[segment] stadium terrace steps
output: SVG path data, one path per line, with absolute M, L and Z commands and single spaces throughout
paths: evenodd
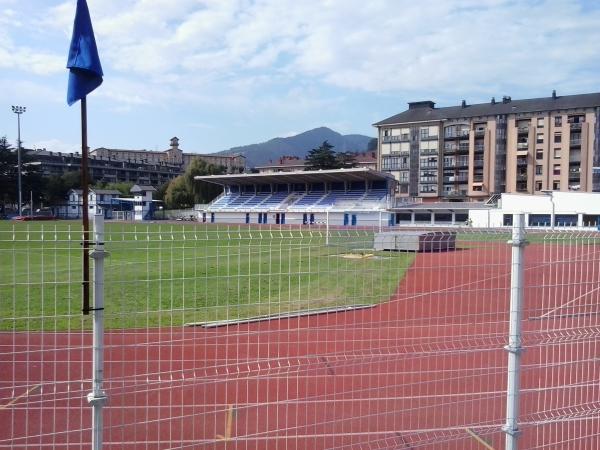
M 310 192 L 306 193 L 296 192 L 286 192 L 247 194 L 227 194 L 220 197 L 210 205 L 208 209 L 225 211 L 230 210 L 264 210 L 281 208 L 296 211 L 336 207 L 345 209 L 370 208 L 379 208 L 387 195 L 387 191 L 380 189 L 367 191 L 359 190 L 348 191 Z

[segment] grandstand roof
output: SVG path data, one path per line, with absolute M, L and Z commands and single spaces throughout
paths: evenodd
M 348 181 L 379 180 L 395 181 L 393 175 L 366 168 L 350 168 L 348 169 L 305 171 L 271 173 L 218 175 L 196 176 L 195 180 L 224 185 L 287 183 L 302 183 Z

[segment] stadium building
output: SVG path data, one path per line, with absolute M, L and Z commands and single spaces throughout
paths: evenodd
M 214 223 L 267 224 L 292 224 L 303 225 L 326 223 L 332 225 L 363 226 L 380 224 L 386 226 L 394 223 L 394 214 L 388 211 L 392 204 L 396 181 L 392 175 L 365 168 L 353 168 L 349 169 L 287 172 L 277 173 L 241 174 L 197 176 L 196 181 L 217 184 L 223 186 L 224 192 L 211 203 L 202 207 L 199 212 L 201 221 Z

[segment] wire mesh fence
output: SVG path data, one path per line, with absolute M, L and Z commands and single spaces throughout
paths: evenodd
M 280 225 L 143 224 L 107 223 L 105 231 L 105 311 L 104 386 L 108 399 L 104 412 L 103 441 L 106 449 L 395 449 L 399 448 L 458 449 L 505 448 L 507 381 L 507 343 L 511 286 L 511 236 L 507 230 L 480 230 L 463 227 L 417 238 L 431 243 L 416 250 L 375 250 L 380 226 L 357 228 Z M 92 413 L 86 398 L 92 387 L 92 316 L 81 315 L 81 228 L 72 222 L 0 224 L 0 448 L 91 448 Z M 522 448 L 598 448 L 600 441 L 599 295 L 600 289 L 600 234 L 595 232 L 528 232 L 524 263 L 519 439 Z M 442 247 L 451 235 L 455 246 Z

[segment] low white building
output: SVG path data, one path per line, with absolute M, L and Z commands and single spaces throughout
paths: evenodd
M 93 188 L 88 191 L 88 203 L 89 215 L 99 214 L 102 213 L 106 219 L 111 219 L 114 208 L 114 199 L 120 198 L 121 194 L 118 190 L 95 189 Z M 82 217 L 83 209 L 83 191 L 80 189 L 70 189 L 67 194 L 67 204 L 58 207 L 58 217 L 66 219 L 76 219 Z
M 134 196 L 133 201 L 134 219 L 135 221 L 152 220 L 154 216 L 154 202 L 152 198 L 153 194 L 156 190 L 153 186 L 147 185 L 135 185 L 129 190 Z
M 476 209 L 469 210 L 469 220 L 473 227 L 498 227 L 512 225 L 512 215 L 518 213 L 525 214 L 526 227 L 547 227 L 562 228 L 566 227 L 597 228 L 600 223 L 600 193 L 566 192 L 551 191 L 543 195 L 509 194 L 502 194 L 496 208 Z

